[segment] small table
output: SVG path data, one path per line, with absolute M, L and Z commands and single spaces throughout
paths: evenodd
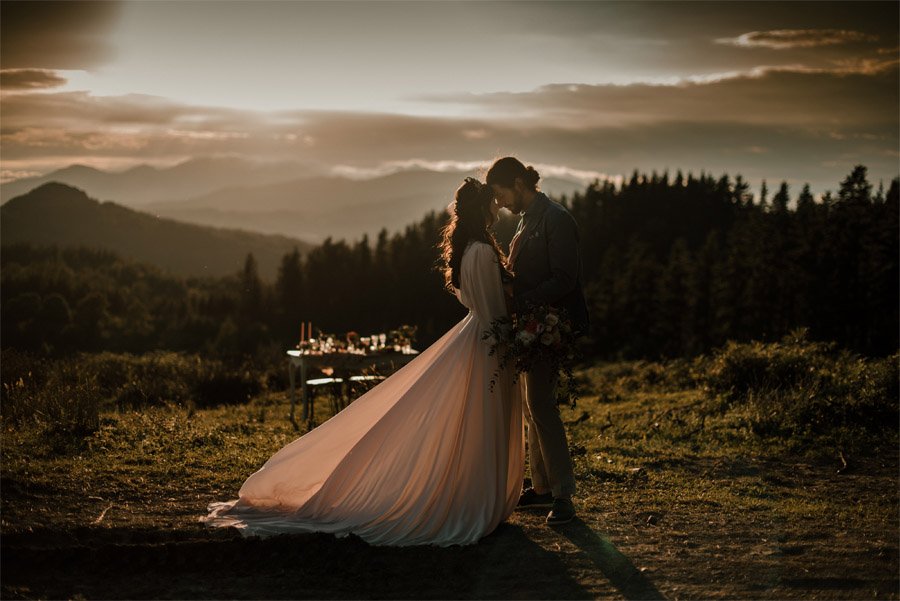
M 391 373 L 408 363 L 420 353 L 414 349 L 407 352 L 391 351 L 362 354 L 342 352 L 330 353 L 294 349 L 287 351 L 290 389 L 290 421 L 296 425 L 295 418 L 296 391 L 295 374 L 298 367 L 300 371 L 301 400 L 303 404 L 303 420 L 311 422 L 313 415 L 313 406 L 308 387 L 307 373 L 308 367 L 330 367 L 337 373 L 361 372 L 366 369 L 372 369 L 380 373 Z M 343 378 L 331 378 L 331 382 L 342 382 Z M 349 379 L 367 379 L 369 378 L 357 376 Z

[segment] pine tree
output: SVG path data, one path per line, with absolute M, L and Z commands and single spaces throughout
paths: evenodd
M 761 184 L 760 197 L 759 207 L 764 210 L 768 210 L 768 189 L 765 178 L 763 179 Z
M 669 258 L 658 280 L 657 292 L 654 299 L 656 304 L 653 334 L 657 344 L 657 352 L 667 357 L 675 357 L 685 354 L 693 327 L 691 306 L 697 303 L 692 297 L 689 285 L 692 274 L 694 262 L 686 242 L 683 238 L 678 238 L 672 246 Z
M 263 298 L 262 283 L 259 276 L 257 263 L 252 253 L 250 253 L 246 256 L 239 282 L 239 295 L 240 301 L 239 308 L 239 312 L 241 320 L 246 323 L 251 323 L 258 320 L 261 316 L 262 304 Z
M 779 190 L 773 198 L 772 205 L 772 210 L 777 213 L 782 214 L 786 214 L 788 210 L 789 196 L 789 190 L 787 182 L 782 182 L 780 186 Z
M 292 252 L 285 254 L 281 260 L 275 285 L 278 320 L 277 330 L 282 344 L 288 346 L 299 341 L 301 330 L 301 324 L 309 321 L 310 317 L 306 310 L 306 289 L 304 283 L 303 266 L 299 249 L 295 247 Z
M 866 178 L 867 168 L 862 165 L 857 165 L 849 175 L 842 182 L 839 190 L 838 197 L 841 202 L 847 202 L 855 204 L 869 204 L 871 201 L 871 192 L 872 186 Z
M 709 232 L 704 243 L 696 255 L 696 259 L 690 271 L 690 276 L 687 282 L 691 328 L 686 343 L 686 352 L 690 355 L 697 354 L 724 342 L 724 338 L 718 341 L 714 338 L 715 308 L 713 302 L 717 283 L 716 276 L 722 258 L 721 254 L 720 231 L 714 230 Z
M 814 207 L 815 203 L 814 199 L 811 193 L 809 184 L 807 182 L 804 186 L 797 200 L 797 209 L 798 213 L 802 213 L 808 211 Z

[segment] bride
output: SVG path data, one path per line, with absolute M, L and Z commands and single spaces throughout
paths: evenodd
M 216 527 L 235 526 L 246 536 L 298 532 L 329 532 L 341 537 L 353 533 L 373 545 L 464 545 L 474 543 L 494 530 L 516 508 L 524 473 L 523 378 L 514 383 L 513 373 L 507 369 L 493 388 L 490 383 L 498 364 L 482 335 L 492 321 L 507 314 L 503 285 L 504 257 L 489 230 L 499 211 L 490 187 L 468 177 L 456 193 L 442 243 L 446 285 L 471 312 L 415 359 L 320 426 L 284 446 L 242 484 L 236 500 L 210 503 L 201 521 Z

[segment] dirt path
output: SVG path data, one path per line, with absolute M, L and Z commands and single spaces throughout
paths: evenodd
M 610 485 L 604 509 L 584 509 L 573 523 L 553 529 L 544 526 L 541 511 L 518 511 L 480 544 L 465 548 L 375 548 L 354 537 L 339 539 L 326 535 L 283 535 L 266 539 L 242 538 L 237 531 L 208 529 L 191 521 L 204 511 L 202 504 L 184 499 L 179 512 L 168 513 L 175 528 L 90 525 L 64 530 L 31 526 L 30 531 L 4 531 L 2 550 L 3 598 L 111 598 L 595 598 L 625 599 L 792 598 L 898 598 L 896 531 L 846 529 L 827 515 L 813 514 L 792 524 L 765 511 L 733 513 L 712 504 L 701 508 L 674 500 L 670 506 L 641 506 L 641 487 L 630 483 L 631 499 L 622 495 L 624 483 Z M 846 502 L 865 500 L 865 490 L 875 491 L 870 473 L 837 480 L 830 468 L 799 464 L 778 467 L 781 474 L 812 471 L 822 494 L 852 491 Z M 700 475 L 755 470 L 777 480 L 770 467 L 742 463 L 694 466 Z M 173 498 L 172 509 L 182 501 Z

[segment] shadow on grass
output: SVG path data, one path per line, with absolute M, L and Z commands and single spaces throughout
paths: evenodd
M 577 518 L 570 523 L 555 527 L 556 531 L 568 539 L 585 554 L 604 575 L 623 597 L 630 600 L 665 599 L 663 595 L 646 576 L 631 563 L 609 540 L 593 531 L 582 519 Z
M 463 547 L 373 547 L 353 535 L 341 539 L 327 534 L 287 534 L 261 538 L 220 531 L 205 539 L 201 531 L 159 534 L 129 532 L 128 528 L 81 529 L 78 533 L 59 532 L 56 540 L 46 531 L 36 540 L 17 535 L 2 545 L 2 598 L 70 598 L 81 595 L 87 598 L 236 598 L 277 599 L 288 598 L 509 599 L 592 598 L 591 593 L 569 575 L 561 557 L 529 539 L 521 527 L 505 523 L 477 544 Z

